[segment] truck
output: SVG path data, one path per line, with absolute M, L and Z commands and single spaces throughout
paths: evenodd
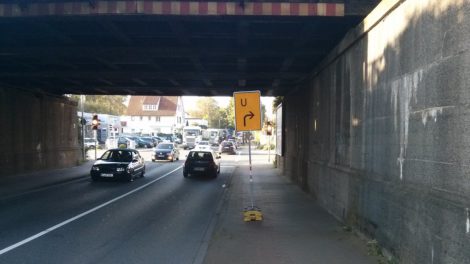
M 210 144 L 214 146 L 216 145 L 218 146 L 223 139 L 222 131 L 224 130 L 220 129 L 210 128 L 211 129 L 207 129 L 205 133 L 207 138 L 206 140 L 208 140 Z
M 201 127 L 197 126 L 187 126 L 183 127 L 183 141 L 182 145 L 184 149 L 191 149 L 195 147 L 196 143 L 202 140 L 202 131 Z

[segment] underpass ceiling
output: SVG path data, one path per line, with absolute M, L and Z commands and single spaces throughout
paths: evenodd
M 40 17 L 0 18 L 0 87 L 29 90 L 54 94 L 113 94 L 158 95 L 193 95 L 210 96 L 229 95 L 238 90 L 261 90 L 263 96 L 283 95 L 302 81 L 338 42 L 348 30 L 359 23 L 363 16 L 327 17 L 236 16 L 141 16 L 137 15 L 117 16 L 100 16 Z

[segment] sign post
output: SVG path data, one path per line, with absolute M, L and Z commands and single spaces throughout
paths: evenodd
M 260 91 L 249 91 L 245 92 L 234 92 L 235 112 L 235 125 L 237 131 L 246 131 L 261 130 L 261 114 Z M 262 221 L 263 216 L 259 208 L 255 206 L 253 190 L 253 177 L 252 173 L 251 150 L 251 132 L 248 137 L 249 155 L 249 167 L 250 195 L 251 205 L 244 209 L 244 221 Z

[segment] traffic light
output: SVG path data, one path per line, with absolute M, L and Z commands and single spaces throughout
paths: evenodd
M 93 130 L 97 130 L 100 124 L 98 117 L 98 115 L 94 114 L 92 120 L 92 128 Z
M 272 135 L 272 131 L 273 127 L 272 126 L 272 122 L 268 121 L 267 123 L 266 130 L 266 135 L 270 136 Z

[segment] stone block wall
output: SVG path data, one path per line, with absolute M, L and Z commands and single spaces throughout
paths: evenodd
M 320 204 L 336 217 L 375 239 L 402 263 L 470 263 L 470 46 L 470 2 L 462 0 L 444 0 L 398 1 L 391 0 L 382 2 L 359 27 L 349 33 L 322 64 L 312 74 L 312 78 L 284 100 L 286 154 L 283 158 L 285 174 L 316 198 Z

